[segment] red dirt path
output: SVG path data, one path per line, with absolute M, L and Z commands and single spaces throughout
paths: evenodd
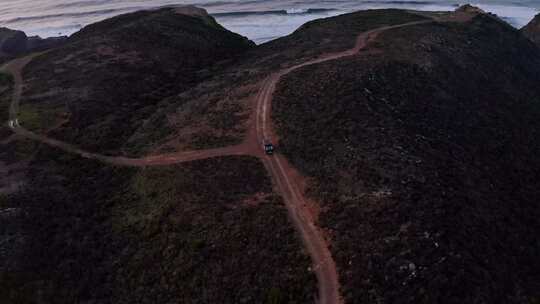
M 8 123 L 13 131 L 20 136 L 32 139 L 40 142 L 89 159 L 93 159 L 114 165 L 127 166 L 146 166 L 167 165 L 221 156 L 236 155 L 250 155 L 260 158 L 263 162 L 279 191 L 282 195 L 291 220 L 300 233 L 304 245 L 307 249 L 313 261 L 312 271 L 316 274 L 318 281 L 318 295 L 317 302 L 327 304 L 341 303 L 340 288 L 336 267 L 323 232 L 316 225 L 316 213 L 312 211 L 317 208 L 305 198 L 303 189 L 306 182 L 300 173 L 294 168 L 290 164 L 282 154 L 276 154 L 272 156 L 265 155 L 262 150 L 262 142 L 266 139 L 276 143 L 277 139 L 270 116 L 272 97 L 278 83 L 283 76 L 305 66 L 316 64 L 349 56 L 357 55 L 369 42 L 382 32 L 391 29 L 434 21 L 429 20 L 379 28 L 359 35 L 353 48 L 342 52 L 327 54 L 315 59 L 284 69 L 269 76 L 263 83 L 255 101 L 256 106 L 250 121 L 251 126 L 243 143 L 239 145 L 213 149 L 182 152 L 137 158 L 133 158 L 110 156 L 85 151 L 73 145 L 41 135 L 32 132 L 21 127 L 17 119 L 18 109 L 23 87 L 22 70 L 37 54 L 15 60 L 6 65 L 1 69 L 12 74 L 14 79 L 14 91 L 10 111 L 10 119 Z

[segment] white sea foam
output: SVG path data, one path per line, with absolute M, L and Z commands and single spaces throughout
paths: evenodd
M 454 10 L 463 0 L 456 1 L 448 0 L 299 0 L 294 1 L 286 0 L 49 0 L 45 1 L 27 0 L 0 0 L 0 26 L 23 30 L 30 35 L 39 35 L 43 37 L 72 34 L 83 26 L 116 15 L 137 10 L 169 5 L 194 4 L 206 8 L 210 13 L 215 15 L 219 22 L 230 30 L 240 33 L 259 43 L 291 33 L 305 22 L 315 19 L 368 8 L 400 8 L 422 10 Z M 498 15 L 515 27 L 523 27 L 540 9 L 540 0 L 514 0 L 510 3 L 504 0 L 477 0 L 472 3 Z

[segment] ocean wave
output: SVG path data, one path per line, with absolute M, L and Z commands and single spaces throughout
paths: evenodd
M 96 6 L 108 4 L 110 3 L 110 0 L 81 0 L 77 1 L 73 1 L 69 2 L 50 5 L 49 8 L 54 10 L 55 9 L 62 9 L 76 7 L 74 8 L 79 8 L 91 6 Z
M 236 4 L 235 2 L 225 1 L 212 1 L 208 2 L 205 2 L 201 4 L 195 4 L 193 5 L 198 5 L 206 7 L 222 6 L 232 4 Z
M 23 30 L 31 35 L 55 36 L 59 33 L 70 34 L 79 29 L 81 25 L 87 25 L 117 15 L 144 9 L 145 10 L 181 4 L 192 4 L 207 8 L 211 14 L 219 19 L 223 26 L 246 36 L 253 40 L 262 42 L 291 33 L 303 23 L 317 18 L 364 9 L 389 8 L 440 10 L 451 10 L 460 3 L 468 3 L 464 0 L 297 0 L 293 1 L 275 0 L 46 0 L 0 0 L 0 26 Z M 516 27 L 523 27 L 540 9 L 540 0 L 476 0 L 471 3 L 496 14 Z
M 18 17 L 2 21 L 3 24 L 8 24 L 25 22 L 32 21 L 40 21 L 53 19 L 64 18 L 78 18 L 90 16 L 111 15 L 115 15 L 132 11 L 140 9 L 131 7 L 131 8 L 108 9 L 96 10 L 85 12 L 78 12 L 62 13 L 41 15 L 21 17 Z
M 298 9 L 278 10 L 256 11 L 243 11 L 233 12 L 213 13 L 212 16 L 217 17 L 244 17 L 252 15 L 256 16 L 265 15 L 301 15 L 318 14 L 335 11 L 338 9 L 328 8 L 310 8 L 308 9 Z
M 442 3 L 440 2 L 433 1 L 415 0 L 408 1 L 404 0 L 394 0 L 384 1 L 370 0 L 366 0 L 368 1 L 363 1 L 362 4 L 373 4 L 394 5 L 439 5 Z M 449 3 L 443 3 L 445 4 L 452 5 L 456 5 L 451 3 L 447 4 Z

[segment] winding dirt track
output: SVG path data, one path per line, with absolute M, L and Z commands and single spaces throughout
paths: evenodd
M 313 268 L 318 280 L 318 303 L 323 304 L 341 303 L 340 288 L 336 266 L 322 232 L 315 224 L 316 220 L 306 206 L 304 194 L 298 180 L 299 173 L 291 166 L 283 155 L 277 154 L 271 156 L 265 155 L 262 151 L 262 144 L 263 140 L 277 141 L 271 119 L 271 104 L 274 92 L 278 83 L 283 76 L 305 66 L 312 65 L 358 54 L 373 39 L 382 32 L 387 30 L 419 24 L 433 22 L 433 20 L 414 22 L 393 26 L 382 27 L 359 35 L 353 48 L 342 52 L 327 54 L 315 59 L 285 69 L 270 75 L 263 83 L 256 100 L 256 106 L 253 115 L 255 122 L 250 127 L 248 135 L 242 144 L 228 147 L 214 149 L 183 152 L 139 158 L 133 158 L 109 156 L 85 151 L 70 144 L 28 131 L 19 125 L 17 115 L 23 88 L 22 69 L 39 53 L 15 60 L 4 66 L 0 69 L 12 74 L 14 79 L 14 89 L 10 112 L 9 126 L 17 134 L 86 158 L 98 160 L 110 164 L 124 166 L 146 166 L 167 165 L 221 156 L 236 155 L 252 155 L 260 158 L 270 174 L 283 197 L 291 219 L 293 223 L 300 233 L 304 245 L 307 249 L 313 261 Z
M 341 303 L 339 279 L 336 266 L 326 241 L 320 228 L 315 225 L 316 220 L 306 206 L 304 195 L 295 176 L 300 176 L 283 155 L 263 156 L 263 161 L 280 189 L 290 216 L 294 224 L 301 234 L 304 245 L 309 252 L 314 264 L 313 269 L 317 277 L 319 287 L 318 304 L 328 304 Z M 342 52 L 327 54 L 320 57 L 283 70 L 269 76 L 264 83 L 257 98 L 257 118 L 256 122 L 258 143 L 262 143 L 264 139 L 275 143 L 275 133 L 272 127 L 271 114 L 271 102 L 277 85 L 282 77 L 300 68 L 341 58 L 356 55 L 367 46 L 368 42 L 377 37 L 381 32 L 391 29 L 431 22 L 432 20 L 415 22 L 392 26 L 382 27 L 359 35 L 353 48 Z

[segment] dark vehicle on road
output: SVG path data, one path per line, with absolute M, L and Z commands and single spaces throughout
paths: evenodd
M 263 144 L 264 150 L 267 155 L 273 155 L 274 151 L 274 147 L 272 143 L 268 141 L 264 141 Z

